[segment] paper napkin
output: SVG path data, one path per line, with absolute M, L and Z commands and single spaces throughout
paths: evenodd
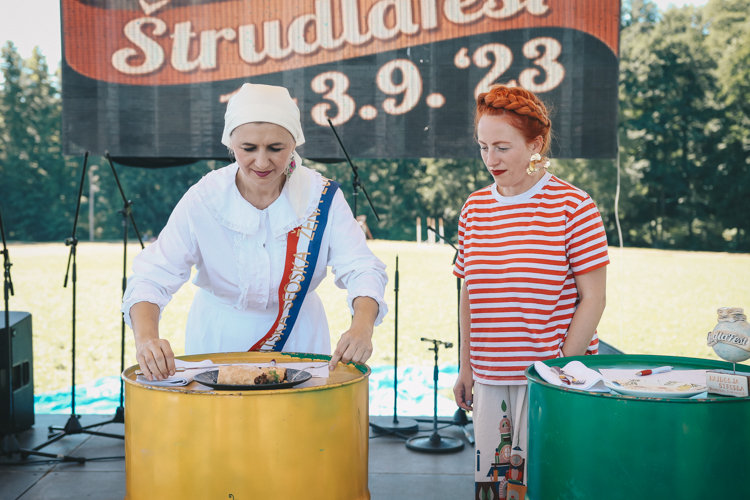
M 585 384 L 577 385 L 572 384 L 568 385 L 563 383 L 557 374 L 548 366 L 539 361 L 535 361 L 534 366 L 537 372 L 546 382 L 556 386 L 564 386 L 567 388 L 592 392 L 610 392 L 610 389 L 605 386 L 604 381 L 604 377 L 598 372 L 587 367 L 579 361 L 573 361 L 564 366 L 562 369 L 565 373 L 574 377 L 579 380 L 585 380 Z
M 215 365 L 210 359 L 197 362 L 191 362 L 175 359 L 175 366 L 178 368 L 182 367 L 186 368 L 191 367 L 207 366 L 206 369 L 187 370 L 183 372 L 178 372 L 164 380 L 156 380 L 150 381 L 142 375 L 137 376 L 136 381 L 142 384 L 164 387 L 176 387 L 185 386 L 191 383 L 196 375 L 214 368 L 207 368 Z

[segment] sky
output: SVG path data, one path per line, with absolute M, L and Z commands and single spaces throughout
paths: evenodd
M 34 47 L 39 46 L 51 69 L 56 68 L 61 58 L 60 0 L 0 0 L 0 44 L 4 46 L 7 40 L 13 41 L 23 58 L 28 58 L 31 54 Z M 697 6 L 705 4 L 707 0 L 654 0 L 660 9 L 664 10 L 671 4 L 678 6 L 692 4 Z

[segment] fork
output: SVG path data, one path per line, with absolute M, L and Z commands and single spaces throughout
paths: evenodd
M 560 367 L 554 366 L 549 367 L 557 373 L 561 380 L 570 384 L 577 385 L 582 385 L 586 383 L 586 379 L 577 379 L 573 376 L 564 372 Z
M 309 369 L 318 368 L 315 366 L 308 366 L 310 367 L 306 367 L 298 369 L 297 368 L 298 371 L 292 378 L 289 382 L 293 382 L 298 376 L 306 370 Z

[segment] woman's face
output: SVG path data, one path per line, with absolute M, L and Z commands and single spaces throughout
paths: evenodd
M 542 137 L 537 137 L 531 143 L 527 143 L 525 138 L 517 128 L 513 126 L 505 115 L 486 115 L 480 118 L 477 127 L 477 136 L 483 161 L 498 187 L 499 193 L 504 196 L 513 196 L 521 194 L 531 188 L 545 172 L 539 171 L 529 176 L 526 171 L 532 155 L 542 149 Z
M 231 148 L 234 152 L 239 168 L 238 178 L 248 188 L 258 187 L 265 191 L 276 187 L 280 189 L 283 184 L 285 170 L 290 163 L 294 149 L 295 141 L 290 132 L 278 125 L 270 123 L 247 123 L 238 127 L 232 132 L 230 142 Z

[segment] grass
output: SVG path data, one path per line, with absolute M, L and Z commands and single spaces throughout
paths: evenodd
M 722 306 L 750 307 L 750 255 L 612 248 L 610 252 L 611 264 L 608 270 L 608 305 L 599 327 L 600 338 L 628 353 L 671 355 L 718 359 L 706 343 L 706 335 L 717 323 L 716 309 Z M 450 247 L 403 242 L 373 241 L 370 248 L 387 264 L 390 281 L 387 287 L 386 300 L 391 310 L 382 325 L 376 328 L 374 339 L 375 352 L 369 363 L 373 365 L 393 365 L 394 283 L 395 258 L 399 256 L 400 278 L 399 303 L 399 365 L 432 365 L 434 355 L 419 338 L 424 337 L 456 342 L 456 280 L 450 271 L 454 252 Z M 16 244 L 9 245 L 15 294 L 10 301 L 11 310 L 31 312 L 33 317 L 35 393 L 56 390 L 70 385 L 71 309 L 71 285 L 62 288 L 69 249 L 62 244 Z M 120 305 L 122 265 L 122 244 L 80 242 L 78 248 L 76 382 L 80 384 L 105 376 L 118 374 L 120 370 Z M 195 287 L 188 283 L 175 296 L 165 311 L 161 324 L 161 335 L 170 340 L 176 354 L 184 353 L 184 328 Z M 333 346 L 348 326 L 350 317 L 345 301 L 346 291 L 338 289 L 329 275 L 318 289 L 328 316 Z M 126 367 L 135 363 L 133 336 L 126 326 Z M 457 349 L 441 350 L 440 363 L 457 363 Z M 139 248 L 137 244 L 127 247 L 131 263 Z

